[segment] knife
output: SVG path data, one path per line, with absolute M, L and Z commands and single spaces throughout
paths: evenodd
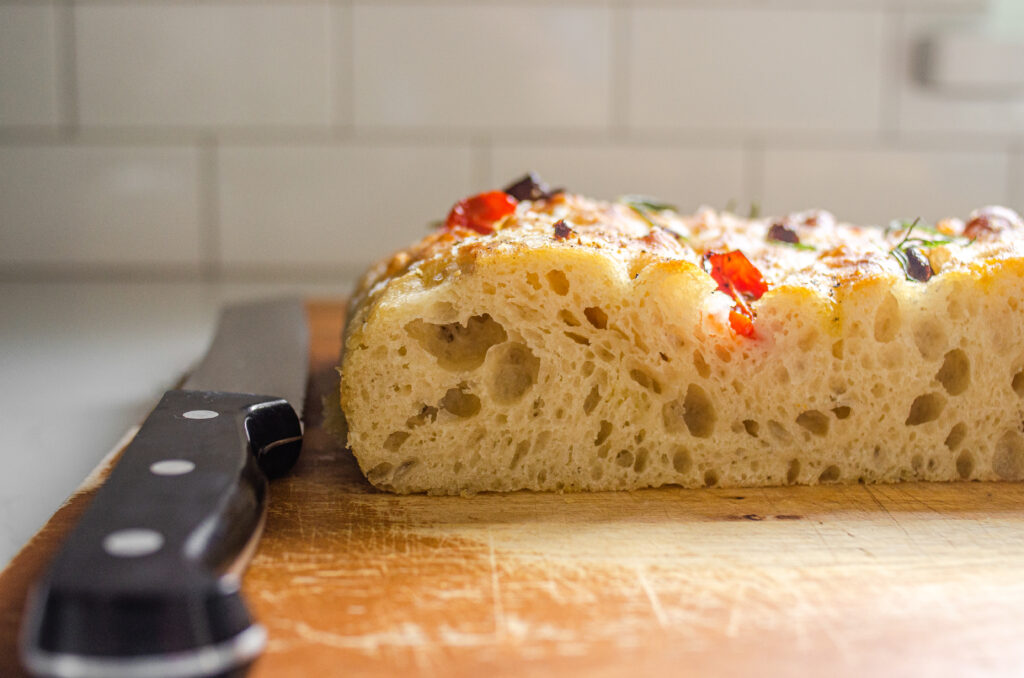
M 302 409 L 307 371 L 308 339 L 307 319 L 301 301 L 288 299 L 237 305 L 224 309 L 208 352 L 180 390 L 167 391 L 142 426 L 31 594 L 22 625 L 21 656 L 26 669 L 34 675 L 58 678 L 182 678 L 242 674 L 265 646 L 266 630 L 251 618 L 240 593 L 240 575 L 254 549 L 264 522 L 268 479 L 283 475 L 293 466 L 301 448 L 302 427 L 293 407 Z

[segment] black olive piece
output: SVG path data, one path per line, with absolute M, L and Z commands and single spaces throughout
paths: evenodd
M 561 219 L 554 224 L 554 236 L 556 240 L 563 240 L 569 237 L 573 232 L 571 228 Z
M 794 244 L 799 244 L 800 240 L 798 234 L 793 230 L 782 223 L 776 222 L 771 225 L 768 235 L 769 239 Z
M 916 247 L 909 247 L 905 249 L 906 259 L 906 271 L 909 277 L 921 282 L 927 282 L 933 275 L 933 270 L 928 259 Z
M 551 197 L 551 196 L 565 191 L 561 188 L 552 190 L 535 172 L 530 172 L 503 189 L 505 193 L 520 201 L 525 200 L 537 200 Z

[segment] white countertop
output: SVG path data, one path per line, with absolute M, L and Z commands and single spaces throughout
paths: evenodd
M 218 309 L 227 300 L 296 294 L 343 297 L 351 287 L 344 284 L 62 283 L 0 283 L 0 430 L 4 432 L 0 456 L 0 565 L 1 569 L 73 491 L 129 428 L 141 421 L 160 396 L 203 354 L 212 333 Z

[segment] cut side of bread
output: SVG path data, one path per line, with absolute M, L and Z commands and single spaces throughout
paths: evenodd
M 841 224 L 824 211 L 751 221 L 709 209 L 684 217 L 652 201 L 601 202 L 559 192 L 519 202 L 486 233 L 452 224 L 370 270 L 351 302 L 343 352 L 341 398 L 351 448 L 371 484 L 390 491 L 448 494 L 520 490 L 598 491 L 676 485 L 686 487 L 875 482 L 1022 479 L 1024 469 L 1024 223 L 1008 209 L 986 208 L 964 222 L 950 219 L 933 226 L 900 223 L 888 229 Z M 737 251 L 751 269 L 722 273 L 714 256 Z M 752 269 L 764 280 L 758 294 L 740 278 Z

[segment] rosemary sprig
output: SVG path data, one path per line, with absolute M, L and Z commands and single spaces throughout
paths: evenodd
M 928 259 L 920 252 L 919 247 L 933 247 L 954 242 L 953 240 L 944 236 L 941 240 L 929 240 L 921 238 L 910 238 L 919 223 L 921 218 L 917 218 L 907 226 L 904 221 L 900 224 L 906 228 L 902 239 L 888 251 L 899 263 L 908 281 L 927 282 L 932 276 L 934 272 Z
M 689 238 L 685 235 L 655 222 L 651 217 L 651 213 L 669 210 L 678 212 L 678 207 L 655 198 L 648 196 L 631 194 L 619 197 L 617 201 L 633 210 L 650 228 L 661 227 L 679 240 L 689 243 Z
M 815 247 L 804 243 L 796 242 L 791 242 L 769 238 L 770 243 L 788 246 L 801 251 L 816 251 Z
M 676 206 L 660 200 L 660 199 L 649 196 L 634 194 L 620 196 L 617 201 L 626 205 L 635 210 L 660 211 L 666 210 L 679 211 Z

